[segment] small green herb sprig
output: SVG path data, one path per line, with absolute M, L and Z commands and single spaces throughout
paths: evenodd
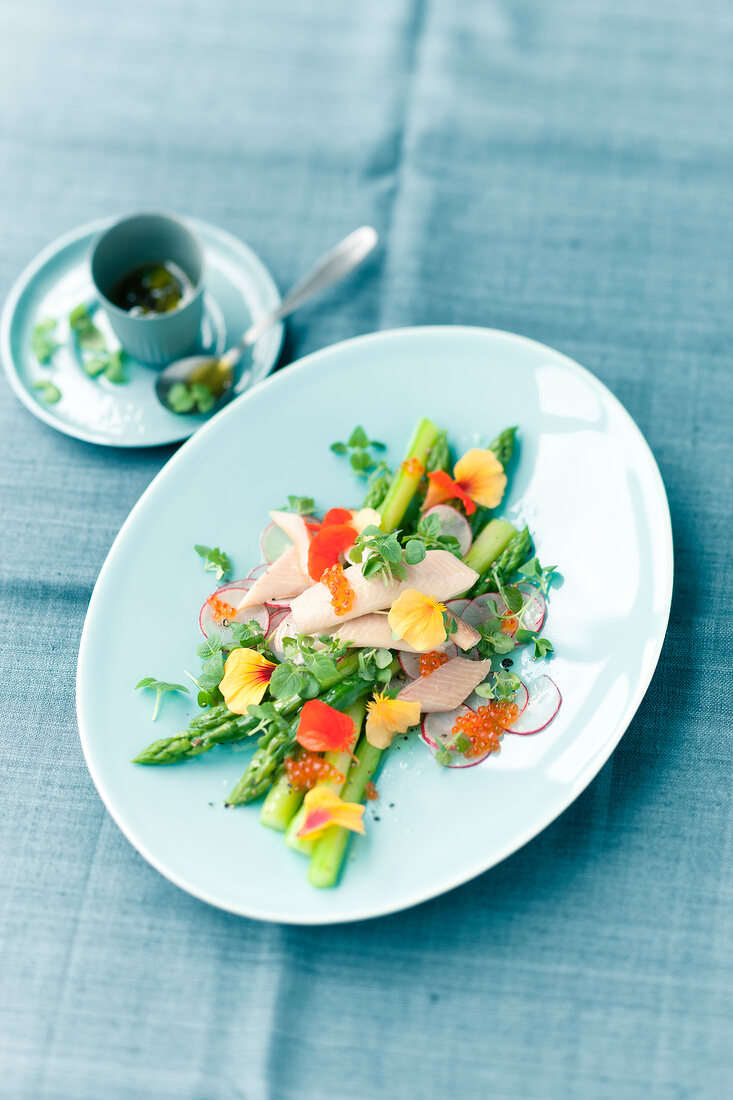
M 377 440 L 371 440 L 362 426 L 357 426 L 351 434 L 347 442 L 336 441 L 329 447 L 333 453 L 348 457 L 353 473 L 367 481 L 367 490 L 362 507 L 379 508 L 388 490 L 393 477 L 393 472 L 384 459 L 378 458 L 372 452 L 383 452 L 386 448 L 385 444 Z
M 314 499 L 306 496 L 288 495 L 287 500 L 287 505 L 283 506 L 280 510 L 293 512 L 299 515 L 310 515 L 315 509 L 315 503 Z
M 349 554 L 351 561 L 357 564 L 363 563 L 362 574 L 367 579 L 380 576 L 385 585 L 406 579 L 405 564 L 416 564 L 425 559 L 426 551 L 423 541 L 413 538 L 408 539 L 405 545 L 400 544 L 400 530 L 386 534 L 378 527 L 369 524 L 358 537 Z
M 272 654 L 266 650 L 262 628 L 254 618 L 247 623 L 233 623 L 227 637 L 223 639 L 215 630 L 196 647 L 196 656 L 201 658 L 201 670 L 196 676 L 186 670 L 186 675 L 198 688 L 198 706 L 215 706 L 221 702 L 221 693 L 218 688 L 225 669 L 225 663 L 232 649 L 254 649 L 265 652 L 267 658 L 272 659 Z
M 103 376 L 109 381 L 115 384 L 125 384 L 128 380 L 123 365 L 127 355 L 121 347 L 111 352 L 107 351 L 97 354 L 83 360 L 83 370 L 92 378 Z
M 503 669 L 494 673 L 485 681 L 476 688 L 476 694 L 485 699 L 503 702 L 512 702 L 520 685 L 520 678 L 515 674 Z
M 348 455 L 351 466 L 357 472 L 366 474 L 373 469 L 378 462 L 370 452 L 370 448 L 378 452 L 386 451 L 386 445 L 379 441 L 370 439 L 362 426 L 356 426 L 346 443 L 337 441 L 331 444 L 330 448 L 333 453 L 345 456 Z
M 416 541 L 422 543 L 426 551 L 430 549 L 439 549 L 446 550 L 458 557 L 462 557 L 459 540 L 455 536 L 442 534 L 442 527 L 440 517 L 437 513 L 430 513 L 421 516 L 418 522 L 416 532 L 411 535 L 403 536 L 402 541 L 404 545 Z
M 320 636 L 317 640 L 307 634 L 299 634 L 292 637 L 285 637 L 282 641 L 284 659 L 278 664 L 271 677 L 269 687 L 270 694 L 276 699 L 300 696 L 303 700 L 315 697 L 335 673 L 337 661 L 344 656 L 348 647 L 338 640 L 326 635 Z
M 111 351 L 107 347 L 104 335 L 94 323 L 89 308 L 82 303 L 70 312 L 69 319 L 72 336 L 82 353 L 90 353 L 89 356 L 82 356 L 82 365 L 85 372 L 92 378 L 103 376 L 108 381 L 115 384 L 125 384 L 128 378 L 123 365 L 128 357 L 121 347 Z
M 539 562 L 538 558 L 534 556 L 518 569 L 519 574 L 526 576 L 528 580 L 536 585 L 545 596 L 548 595 L 550 586 L 557 572 L 557 566 L 542 567 Z
M 539 659 L 553 652 L 553 646 L 549 639 L 540 637 L 537 631 L 524 628 L 523 618 L 533 599 L 531 594 L 527 596 L 515 585 L 507 585 L 502 582 L 499 572 L 495 569 L 492 573 L 498 593 L 507 606 L 511 618 L 516 620 L 518 625 L 513 638 L 502 631 L 502 619 L 497 616 L 491 617 L 478 627 L 481 638 L 477 646 L 480 655 L 486 658 L 496 654 L 508 653 L 516 643 L 522 645 L 532 643 L 534 648 L 533 659 Z M 534 558 L 517 572 L 529 577 L 545 595 L 548 590 L 549 584 L 556 567 L 542 568 L 536 558 Z
M 106 342 L 102 331 L 94 325 L 90 311 L 86 304 L 80 304 L 69 313 L 69 323 L 74 337 L 80 349 L 87 351 L 106 351 Z
M 253 648 L 265 653 L 269 660 L 272 656 L 266 649 L 264 636 L 261 627 L 254 619 L 246 623 L 232 624 L 229 634 L 224 638 L 215 631 L 210 634 L 197 646 L 196 653 L 202 660 L 202 667 L 197 677 L 186 670 L 186 674 L 198 689 L 198 704 L 201 708 L 214 706 L 222 701 L 219 685 L 223 677 L 226 658 L 234 648 Z
M 142 689 L 150 689 L 156 691 L 156 701 L 151 721 L 155 721 L 158 715 L 161 701 L 164 694 L 168 692 L 180 692 L 185 694 L 189 694 L 189 689 L 185 686 L 177 683 L 162 681 L 152 677 L 147 677 L 140 680 L 136 685 L 135 690 Z
M 216 403 L 216 398 L 209 386 L 197 382 L 189 385 L 184 382 L 177 382 L 172 385 L 165 396 L 165 403 L 171 411 L 177 414 L 186 414 L 191 412 L 205 414 L 211 411 Z
M 40 364 L 45 366 L 49 364 L 56 350 L 61 346 L 60 342 L 51 337 L 57 326 L 57 321 L 51 318 L 41 319 L 33 328 L 31 335 L 31 349 Z
M 204 560 L 204 570 L 208 572 L 214 572 L 215 576 L 217 580 L 222 580 L 228 577 L 231 573 L 232 567 L 231 562 L 227 554 L 217 547 L 213 548 L 197 543 L 194 547 L 195 552 Z
M 32 384 L 33 389 L 40 392 L 42 399 L 48 404 L 55 404 L 61 399 L 62 394 L 59 388 L 53 383 L 48 380 L 43 379 L 37 381 Z

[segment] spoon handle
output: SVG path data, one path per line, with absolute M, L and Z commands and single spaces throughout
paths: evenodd
M 289 315 L 313 296 L 346 276 L 358 266 L 375 247 L 378 239 L 377 231 L 372 226 L 363 226 L 350 234 L 319 259 L 307 275 L 295 285 L 282 301 L 278 309 L 250 327 L 239 343 L 221 357 L 234 367 L 245 349 L 254 344 L 269 326 Z M 242 379 L 234 392 L 239 391 Z

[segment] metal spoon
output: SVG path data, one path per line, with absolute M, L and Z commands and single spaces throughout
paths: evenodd
M 253 370 L 251 353 L 245 361 L 245 353 L 250 350 L 269 326 L 288 316 L 314 295 L 350 274 L 375 247 L 379 236 L 372 226 L 363 226 L 350 234 L 323 256 L 283 300 L 277 310 L 251 325 L 239 342 L 221 356 L 199 355 L 177 360 L 165 368 L 157 378 L 156 391 L 159 400 L 170 409 L 168 398 L 171 387 L 177 383 L 193 384 L 202 383 L 210 389 L 216 400 L 212 413 L 233 397 L 243 392 L 250 386 Z

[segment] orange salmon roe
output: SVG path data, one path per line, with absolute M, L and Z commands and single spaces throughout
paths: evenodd
M 324 571 L 320 579 L 330 592 L 332 597 L 331 603 L 336 615 L 344 615 L 352 609 L 355 601 L 355 593 L 346 580 L 342 566 L 337 563 Z
M 463 754 L 469 759 L 500 750 L 499 741 L 505 730 L 519 715 L 519 707 L 513 703 L 492 701 L 482 706 L 474 713 L 467 713 L 459 716 L 452 730 L 454 737 L 465 736 L 471 742 Z
M 426 653 L 420 655 L 419 662 L 420 677 L 426 677 L 436 670 L 448 661 L 449 657 L 445 652 L 436 650 Z
M 290 785 L 295 789 L 302 790 L 310 789 L 320 782 L 331 781 L 345 782 L 345 776 L 331 764 L 319 755 L 306 751 L 296 758 L 287 757 L 284 762 Z
M 237 612 L 234 607 L 211 595 L 207 601 L 210 608 L 212 617 L 215 622 L 222 622 L 225 620 L 233 620 Z
M 401 470 L 409 476 L 418 478 L 422 477 L 425 471 L 425 468 L 421 462 L 414 456 L 401 463 Z
M 376 785 L 371 781 L 367 781 L 365 788 L 366 796 L 367 800 L 372 801 L 378 800 L 379 796 Z

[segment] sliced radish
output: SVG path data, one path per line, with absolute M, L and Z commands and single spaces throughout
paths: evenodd
M 292 623 L 288 614 L 278 622 L 274 630 L 271 631 L 268 637 L 268 643 L 271 650 L 275 656 L 282 660 L 286 656 L 283 646 L 283 639 L 287 637 L 294 637 L 296 633 L 292 628 Z M 291 661 L 296 664 L 302 664 L 305 660 L 299 652 L 295 657 L 291 654 L 287 655 Z
M 475 598 L 464 611 L 462 617 L 467 623 L 477 629 L 492 618 L 506 619 L 508 636 L 513 637 L 518 627 L 517 619 L 513 617 L 511 610 L 501 596 L 497 593 L 488 593 Z
M 260 541 L 263 556 L 267 563 L 272 563 L 294 544 L 292 539 L 277 523 L 271 522 L 263 530 Z M 311 515 L 302 517 L 310 534 L 314 534 L 321 525 Z
M 454 738 L 453 729 L 457 718 L 462 715 L 472 713 L 471 708 L 463 704 L 452 712 L 432 713 L 424 715 L 421 724 L 421 738 L 428 746 L 433 756 L 442 751 L 450 751 L 450 762 L 443 766 L 455 768 L 462 768 L 475 766 L 488 756 L 488 752 L 478 757 L 468 759 L 462 754 L 448 747 L 453 743 Z
M 456 509 L 448 505 L 440 504 L 426 510 L 425 517 L 432 514 L 439 516 L 441 527 L 441 534 L 457 538 L 459 542 L 461 555 L 465 556 L 471 546 L 473 539 L 472 529 L 467 519 Z
M 255 620 L 265 634 L 269 628 L 270 615 L 266 607 L 260 604 L 236 612 L 231 620 L 215 620 L 210 600 L 217 599 L 235 608 L 244 597 L 251 586 L 251 582 L 244 582 L 240 584 L 228 584 L 219 589 L 203 603 L 199 616 L 199 625 L 204 636 L 208 637 L 210 633 L 215 632 L 219 633 L 225 643 L 232 635 L 231 624 Z
M 268 568 L 271 563 L 267 562 L 263 562 L 252 568 L 247 576 L 246 580 L 252 583 L 261 577 Z
M 445 606 L 449 610 L 457 617 L 463 617 L 463 613 L 472 601 L 466 598 L 455 598 L 450 600 L 446 601 Z
M 294 544 L 289 536 L 275 523 L 271 522 L 264 529 L 262 533 L 260 542 L 263 555 L 265 559 L 268 563 L 272 563 Z
M 562 700 L 561 694 L 556 684 L 544 673 L 530 683 L 528 703 L 520 715 L 511 726 L 507 727 L 507 732 L 522 735 L 533 734 L 545 728 L 553 719 L 559 710 Z
M 532 631 L 539 631 L 543 625 L 546 613 L 546 602 L 544 596 L 534 585 L 526 584 L 517 585 L 527 604 L 522 615 L 522 624 L 525 629 Z
M 277 628 L 290 614 L 290 606 L 264 605 L 268 607 L 269 615 L 268 634 L 272 634 Z
M 513 701 L 519 708 L 519 712 L 514 722 L 518 721 L 528 704 L 529 694 L 524 684 L 520 682 L 520 684 Z M 466 705 L 475 711 L 481 706 L 486 704 L 487 700 L 474 691 L 466 700 Z
M 414 680 L 420 678 L 420 658 L 423 654 L 406 651 L 397 651 L 398 660 L 403 671 L 410 679 Z M 445 642 L 442 646 L 437 647 L 439 652 L 445 652 L 449 659 L 459 655 L 458 649 L 453 642 Z

